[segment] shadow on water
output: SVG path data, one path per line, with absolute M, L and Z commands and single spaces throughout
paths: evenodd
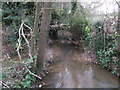
M 98 66 L 97 66 L 90 64 L 86 64 L 86 61 L 82 60 L 81 62 L 76 62 L 74 59 L 78 59 L 80 61 L 79 56 L 82 54 L 80 50 L 76 48 L 75 49 L 72 45 L 62 44 L 58 44 L 54 46 L 53 45 L 50 49 L 49 47 L 47 51 L 48 54 L 46 54 L 48 58 L 49 57 L 51 56 L 51 57 L 56 60 L 54 63 L 49 66 L 50 71 L 49 75 L 44 78 L 45 83 L 49 84 L 48 85 L 42 88 L 114 88 L 118 87 L 118 82 L 117 78 L 114 77 L 108 72 Z

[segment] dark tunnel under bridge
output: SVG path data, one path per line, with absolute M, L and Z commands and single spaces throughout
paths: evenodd
M 58 38 L 58 31 L 61 30 L 67 30 L 68 29 L 67 25 L 51 25 L 49 31 L 49 37 L 50 39 L 57 40 Z

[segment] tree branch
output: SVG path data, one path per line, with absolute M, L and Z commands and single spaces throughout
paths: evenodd
M 23 26 L 22 28 L 22 35 L 26 42 L 28 47 L 29 52 L 29 56 L 32 60 L 33 59 L 31 53 L 31 48 L 29 42 L 25 36 L 23 30 Z M 32 32 L 32 30 L 29 26 L 24 23 L 23 25 L 24 25 L 30 29 Z
M 0 82 L 0 83 L 4 85 L 5 87 L 10 88 L 8 85 L 1 81 Z
M 41 80 L 43 79 L 39 76 L 33 73 L 26 67 L 26 68 L 30 74 L 40 79 Z
M 19 29 L 19 33 L 18 44 L 17 51 L 20 61 L 22 60 L 19 50 L 21 45 L 21 36 L 20 32 L 21 34 L 21 30 L 23 26 L 24 22 L 22 22 L 20 28 Z

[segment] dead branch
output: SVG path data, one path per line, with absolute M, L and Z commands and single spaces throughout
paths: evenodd
M 18 53 L 19 58 L 21 62 L 22 58 L 19 51 L 20 50 L 20 46 L 21 46 L 21 35 L 22 35 L 26 42 L 28 47 L 28 50 L 29 50 L 29 56 L 32 59 L 32 55 L 31 55 L 31 47 L 30 47 L 29 41 L 27 40 L 27 38 L 26 38 L 23 30 L 23 25 L 25 25 L 28 29 L 30 29 L 31 32 L 32 33 L 32 28 L 25 24 L 24 22 L 22 22 L 20 28 L 19 29 L 18 47 L 17 47 L 17 53 Z M 21 34 L 22 33 L 22 34 Z
M 30 74 L 40 79 L 41 80 L 43 79 L 39 76 L 33 73 L 26 67 L 26 68 Z
M 20 28 L 19 29 L 19 33 L 18 44 L 17 51 L 20 61 L 22 60 L 19 50 L 20 50 L 21 42 L 21 33 L 20 35 L 21 31 L 21 30 L 23 26 L 24 22 L 22 22 Z
M 4 85 L 5 87 L 10 88 L 8 85 L 1 81 L 0 82 L 0 83 Z
M 29 52 L 29 56 L 32 60 L 31 49 L 29 42 L 25 36 L 23 29 L 23 26 L 22 29 L 22 35 L 26 42 L 28 47 Z M 29 29 L 33 30 L 32 29 L 28 26 L 24 23 L 23 25 L 27 26 L 28 27 L 29 27 Z
M 29 29 L 30 29 L 31 36 L 32 34 L 33 36 L 33 31 L 31 27 L 30 27 L 26 24 L 24 23 L 25 26 Z

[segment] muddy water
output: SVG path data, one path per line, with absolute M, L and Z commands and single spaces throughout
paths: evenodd
M 63 44 L 65 45 L 59 45 L 53 46 L 53 47 L 48 49 L 48 51 L 47 55 L 53 59 L 56 59 L 56 61 L 52 64 L 49 66 L 50 71 L 49 75 L 44 78 L 44 82 L 49 84 L 42 88 L 111 88 L 118 87 L 118 82 L 117 78 L 113 77 L 110 73 L 103 69 L 97 66 L 91 64 L 84 60 L 80 60 L 80 57 L 78 57 L 82 54 L 80 50 L 71 46 L 72 45 L 67 45 Z

